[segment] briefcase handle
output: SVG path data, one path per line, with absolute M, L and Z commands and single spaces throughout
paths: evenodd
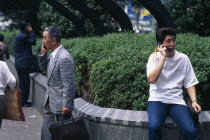
M 60 120 L 58 116 L 59 115 L 54 115 L 55 119 L 55 122 L 60 122 L 64 123 L 65 120 L 69 119 L 73 119 L 74 121 L 74 118 L 71 112 L 68 114 L 62 114 Z M 65 116 L 66 115 L 68 116 Z
M 63 114 L 61 113 L 62 116 L 61 119 L 60 123 L 61 121 L 63 125 L 64 121 L 64 117 L 65 115 L 69 115 L 71 116 L 66 118 L 69 119 L 71 119 L 71 117 L 74 121 L 74 118 L 72 114 L 72 112 L 71 110 L 69 114 Z M 55 114 L 55 121 L 58 122 L 58 118 Z M 62 101 L 61 99 L 61 103 L 62 105 Z M 66 119 L 65 118 L 65 120 L 66 120 Z

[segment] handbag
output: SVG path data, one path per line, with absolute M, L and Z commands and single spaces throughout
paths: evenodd
M 49 128 L 49 130 L 52 135 L 52 140 L 89 140 L 89 135 L 85 124 L 84 119 L 83 117 L 79 117 L 75 118 L 72 116 L 72 118 L 65 120 L 61 120 L 63 121 L 52 124 Z
M 25 117 L 22 109 L 21 100 L 21 91 L 18 86 L 17 83 L 15 87 L 12 91 L 11 88 L 8 86 L 6 87 L 4 93 L 5 91 L 6 102 L 6 106 L 5 113 L 3 119 L 13 120 L 20 121 L 25 121 Z

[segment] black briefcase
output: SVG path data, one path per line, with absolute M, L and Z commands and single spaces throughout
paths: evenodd
M 83 117 L 76 117 L 78 118 L 73 118 L 69 119 L 53 124 L 49 127 L 49 129 L 52 135 L 52 140 L 89 140 L 89 135 L 85 124 L 84 119 Z

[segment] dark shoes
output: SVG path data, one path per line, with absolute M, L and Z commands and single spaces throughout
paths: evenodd
M 26 103 L 22 103 L 22 107 L 31 107 L 32 105 L 32 103 L 28 102 L 24 102 Z

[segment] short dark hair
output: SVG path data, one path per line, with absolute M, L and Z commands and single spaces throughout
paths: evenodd
M 0 40 L 1 42 L 4 41 L 4 37 L 1 33 L 0 35 Z
M 62 42 L 61 41 L 62 35 L 60 28 L 59 30 L 59 27 L 53 26 L 55 27 L 49 27 L 45 28 L 44 32 L 45 31 L 49 33 L 49 37 L 51 38 L 55 38 L 58 43 Z
M 168 35 L 172 35 L 176 38 L 177 31 L 176 30 L 176 29 L 169 27 L 164 27 L 160 29 L 156 32 L 156 41 L 162 44 L 165 39 L 166 36 Z
M 20 31 L 25 31 L 27 26 L 28 26 L 27 22 L 25 20 L 21 20 L 23 21 L 20 21 L 19 26 Z

